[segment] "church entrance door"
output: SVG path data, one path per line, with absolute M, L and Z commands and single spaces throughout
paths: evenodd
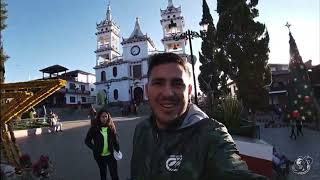
M 134 90 L 134 100 L 137 104 L 138 106 L 143 100 L 143 91 L 141 87 L 136 87 Z

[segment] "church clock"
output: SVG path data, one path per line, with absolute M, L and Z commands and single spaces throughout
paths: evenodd
M 134 56 L 138 55 L 140 52 L 140 47 L 136 45 L 132 47 L 131 50 L 131 54 Z

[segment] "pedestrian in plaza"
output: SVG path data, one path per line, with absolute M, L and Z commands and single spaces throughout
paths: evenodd
M 127 103 L 124 104 L 124 108 L 125 114 L 124 112 L 125 116 L 128 116 L 130 113 L 130 105 Z
M 138 106 L 136 102 L 137 101 L 134 101 L 133 106 L 133 111 L 136 116 L 138 115 Z
M 97 114 L 96 110 L 91 103 L 91 106 L 89 110 L 88 117 L 90 118 L 90 122 L 91 126 L 97 125 L 96 124 L 96 114 Z
M 297 132 L 297 136 L 301 135 L 302 136 L 303 136 L 302 127 L 303 127 L 302 122 L 300 119 L 299 122 L 298 120 L 296 124 Z
M 119 152 L 120 150 L 119 144 L 116 135 L 116 129 L 110 114 L 107 110 L 103 109 L 98 112 L 96 119 L 96 126 L 91 126 L 86 136 L 85 140 L 85 144 L 92 150 L 94 158 L 98 165 L 100 173 L 101 180 L 106 180 L 107 176 L 107 166 L 109 170 L 112 180 L 118 180 L 117 162 L 114 156 L 114 151 Z
M 134 133 L 133 142 L 133 152 L 131 160 L 131 176 L 132 180 L 165 180 L 169 179 L 174 180 L 184 180 L 244 179 L 248 180 L 257 179 L 266 179 L 266 177 L 250 172 L 246 164 L 241 158 L 234 142 L 224 125 L 215 120 L 210 118 L 194 104 L 188 102 L 191 97 L 192 88 L 191 81 L 191 74 L 187 65 L 187 62 L 178 55 L 173 53 L 154 54 L 149 60 L 148 79 L 146 91 L 152 112 L 151 116 L 137 125 Z
M 121 112 L 121 115 L 124 116 L 125 115 L 124 108 L 124 103 L 122 103 L 120 108 Z
M 62 124 L 63 123 L 59 122 L 59 118 L 58 115 L 51 110 L 50 110 L 48 115 L 49 123 L 53 131 L 58 132 L 58 131 L 62 132 Z
M 291 133 L 290 138 L 293 138 L 293 136 L 296 141 L 296 135 L 295 131 L 296 125 L 296 121 L 294 120 L 290 120 Z

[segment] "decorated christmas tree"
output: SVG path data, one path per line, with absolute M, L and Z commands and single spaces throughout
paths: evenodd
M 310 121 L 315 120 L 315 115 L 314 106 L 312 100 L 312 88 L 310 83 L 310 79 L 308 75 L 308 70 L 303 62 L 296 44 L 295 40 L 292 35 L 289 29 L 289 33 L 290 41 L 289 39 L 290 49 L 289 75 L 288 86 L 288 105 L 286 110 L 287 114 L 286 113 L 287 120 L 293 120 Z M 290 25 L 287 24 L 288 28 Z

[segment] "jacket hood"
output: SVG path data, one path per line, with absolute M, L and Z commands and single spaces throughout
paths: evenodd
M 192 103 L 188 109 L 188 112 L 181 125 L 178 129 L 182 129 L 193 125 L 198 122 L 199 122 L 204 119 L 209 118 L 206 113 L 205 113 L 199 108 L 195 105 L 193 104 Z

